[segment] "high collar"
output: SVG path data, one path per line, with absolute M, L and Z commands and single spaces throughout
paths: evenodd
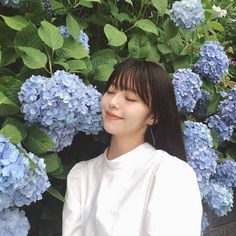
M 149 154 L 156 150 L 153 146 L 148 143 L 143 143 L 132 150 L 111 160 L 109 160 L 107 159 L 107 155 L 108 147 L 105 151 L 103 155 L 104 159 L 104 163 L 107 168 L 110 169 L 117 170 L 131 168 L 141 164 L 141 163 L 145 161 L 148 155 Z

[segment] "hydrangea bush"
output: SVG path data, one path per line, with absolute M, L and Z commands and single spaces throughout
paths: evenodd
M 38 1 L 0 0 L 1 5 L 0 38 L 0 101 L 1 126 L 0 157 L 0 183 L 0 234 L 8 236 L 23 231 L 22 235 L 61 235 L 60 218 L 67 173 L 76 162 L 92 158 L 101 152 L 100 132 L 102 124 L 99 101 L 105 84 L 115 65 L 128 57 L 139 58 L 160 63 L 169 74 L 173 82 L 178 108 L 181 115 L 188 161 L 197 174 L 203 202 L 209 206 L 216 215 L 222 216 L 231 210 L 233 201 L 232 189 L 235 185 L 236 134 L 235 129 L 235 103 L 236 99 L 235 66 L 235 23 L 236 8 L 230 0 L 220 2 L 203 0 L 161 1 L 144 1 L 140 0 L 118 1 L 106 1 L 94 0 L 72 1 L 46 0 Z M 205 212 L 202 219 L 202 234 L 209 224 Z M 32 226 L 30 231 L 22 212 L 22 208 Z M 15 219 L 12 225 L 7 222 L 10 217 Z M 48 188 L 47 192 L 42 200 L 42 193 Z M 16 218 L 21 214 L 22 224 Z M 41 199 L 37 204 L 28 205 Z

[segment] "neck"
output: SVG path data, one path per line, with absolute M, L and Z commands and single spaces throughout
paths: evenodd
M 131 137 L 127 138 L 123 137 L 118 137 L 113 135 L 111 139 L 111 142 L 107 152 L 107 159 L 110 160 L 114 159 L 134 149 L 138 146 L 145 142 L 143 138 L 139 139 L 132 139 Z

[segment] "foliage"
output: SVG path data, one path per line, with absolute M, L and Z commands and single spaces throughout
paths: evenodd
M 103 92 L 104 85 L 116 64 L 127 58 L 140 58 L 159 63 L 171 75 L 178 73 L 178 69 L 190 71 L 182 77 L 188 84 L 182 88 L 176 80 L 174 86 L 181 96 L 187 92 L 182 89 L 196 90 L 188 100 L 183 96 L 181 98 L 185 108 L 180 110 L 184 126 L 185 139 L 189 162 L 196 171 L 201 188 L 203 200 L 207 202 L 217 215 L 224 215 L 230 210 L 233 202 L 231 185 L 227 186 L 227 181 L 222 181 L 236 176 L 234 164 L 224 164 L 226 160 L 236 161 L 236 144 L 235 117 L 232 112 L 236 101 L 235 89 L 236 66 L 235 47 L 236 31 L 235 27 L 236 17 L 236 8 L 233 0 L 228 0 L 220 2 L 207 0 L 197 1 L 191 11 L 186 10 L 186 19 L 180 11 L 175 12 L 175 6 L 188 5 L 189 1 L 185 0 L 177 3 L 172 0 L 66 0 L 38 0 L 16 1 L 2 1 L 0 10 L 0 108 L 1 134 L 8 138 L 15 145 L 21 143 L 26 153 L 31 152 L 44 159 L 51 186 L 43 196 L 43 200 L 34 205 L 23 206 L 31 226 L 29 235 L 47 235 L 60 234 L 61 228 L 60 223 L 66 175 L 75 162 L 96 156 L 101 150 L 100 136 L 88 135 L 94 132 L 93 128 L 99 127 L 99 91 Z M 215 60 L 218 57 L 212 47 L 206 48 L 214 58 L 215 66 L 221 66 L 216 78 L 207 73 L 203 77 L 199 70 L 208 65 L 208 71 L 215 71 L 203 59 L 207 54 L 204 45 L 208 42 L 212 45 L 219 45 L 224 65 Z M 86 99 L 76 100 L 84 91 L 72 92 L 73 96 L 66 92 L 77 87 L 63 85 L 63 77 L 73 77 L 77 83 L 83 80 L 83 87 L 87 92 Z M 57 104 L 51 105 L 54 89 L 57 93 Z M 80 110 L 80 120 L 72 120 L 70 114 L 77 114 Z M 194 83 L 190 73 L 200 77 L 201 81 Z M 40 165 L 32 160 L 30 168 L 37 169 Z M 75 126 L 70 127 L 71 122 L 84 128 L 75 131 Z M 206 214 L 203 216 L 203 228 L 207 227 Z M 65 107 L 60 116 L 56 114 L 61 106 Z M 50 129 L 51 123 L 56 121 L 57 125 Z M 230 60 L 228 73 L 227 59 L 226 53 Z M 82 115 L 84 108 L 88 112 Z M 57 148 L 52 152 L 55 143 Z M 191 17 L 197 12 L 196 18 Z M 219 8 L 212 8 L 213 4 Z M 228 170 L 231 174 L 227 175 Z

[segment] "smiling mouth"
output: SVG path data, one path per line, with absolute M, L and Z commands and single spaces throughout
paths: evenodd
M 108 119 L 119 120 L 117 119 L 121 119 L 123 118 L 119 117 L 112 113 L 108 112 L 106 112 L 106 116 Z

